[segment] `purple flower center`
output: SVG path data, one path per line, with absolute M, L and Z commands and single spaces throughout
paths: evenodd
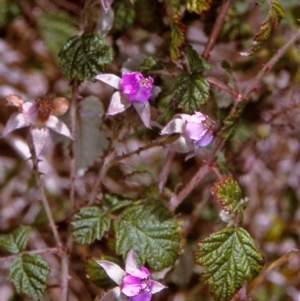
M 120 82 L 120 91 L 128 97 L 129 101 L 134 102 L 144 103 L 150 98 L 152 89 L 152 85 L 154 80 L 150 77 L 146 78 L 139 72 L 133 72 L 129 73 L 124 73 Z

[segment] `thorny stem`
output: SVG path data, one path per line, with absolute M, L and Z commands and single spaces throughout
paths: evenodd
M 221 9 L 219 13 L 216 21 L 213 28 L 207 44 L 203 52 L 202 57 L 207 60 L 208 58 L 209 60 L 211 50 L 212 50 L 217 40 L 219 34 L 222 28 L 228 10 L 232 2 L 232 0 L 224 0 Z
M 166 182 L 168 178 L 168 176 L 170 172 L 171 165 L 175 155 L 175 153 L 171 151 L 168 151 L 163 167 L 160 174 L 158 178 L 158 182 L 159 194 L 161 194 L 165 185 Z
M 33 141 L 33 138 L 30 131 L 28 141 L 30 150 L 31 150 L 33 166 L 33 171 L 40 195 L 49 223 L 52 232 L 55 240 L 58 247 L 62 246 L 61 240 L 56 227 L 52 214 L 47 197 L 46 196 L 45 191 L 40 175 L 38 168 L 38 160 L 35 149 Z
M 224 128 L 225 124 L 219 132 L 219 134 L 216 138 L 215 142 L 214 147 L 208 158 L 202 167 L 200 167 L 198 171 L 185 187 L 181 190 L 179 194 L 172 197 L 170 201 L 170 206 L 171 210 L 175 210 L 181 203 L 185 198 L 200 182 L 209 170 L 209 166 L 213 165 L 217 151 L 221 148 L 225 141 L 225 140 L 220 134 Z M 300 36 L 300 28 L 295 34 L 284 46 L 279 49 L 276 53 L 262 69 L 257 75 L 250 86 L 245 91 L 242 95 L 239 95 L 238 100 L 233 107 L 233 108 L 224 123 L 236 113 L 237 106 L 243 101 L 245 101 L 250 94 L 255 90 L 260 80 L 261 80 L 265 73 L 272 69 L 278 61 L 284 54 L 288 49 Z
M 21 252 L 15 255 L 5 256 L 7 257 L 2 257 L 0 258 L 0 262 L 2 262 L 14 259 L 15 258 L 21 256 L 25 254 L 35 254 L 52 253 L 59 253 L 60 250 L 57 248 L 47 248 L 43 249 L 30 251 Z
M 62 262 L 61 273 L 61 286 L 62 290 L 60 300 L 63 301 L 68 301 L 68 292 L 69 270 L 69 253 L 72 249 L 73 243 L 72 235 L 70 235 L 66 246 L 67 248 L 65 252 L 62 257 L 61 264 Z M 75 191 L 76 169 L 75 147 L 75 143 L 72 139 L 70 142 L 70 190 L 69 194 L 70 204 L 70 212 L 71 216 L 74 212 L 75 202 Z M 78 92 L 80 81 L 75 79 L 72 86 L 72 97 L 70 107 L 70 114 L 69 112 L 70 120 L 70 131 L 73 138 L 75 139 L 76 135 L 76 116 L 77 108 Z
M 206 77 L 206 79 L 210 85 L 217 87 L 217 88 L 226 92 L 231 95 L 234 99 L 237 99 L 238 97 L 238 93 L 235 91 L 231 89 L 225 84 L 213 77 Z

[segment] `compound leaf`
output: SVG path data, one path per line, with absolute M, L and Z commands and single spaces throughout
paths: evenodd
M 47 263 L 41 256 L 32 254 L 25 254 L 20 257 L 15 258 L 12 262 L 10 266 L 9 273 L 9 279 L 15 286 L 19 294 L 20 293 L 24 293 L 36 299 L 42 297 L 44 293 L 46 286 L 46 277 L 50 271 L 50 269 Z
M 188 61 L 189 69 L 192 73 L 195 72 L 200 72 L 211 69 L 212 67 L 206 60 L 202 58 L 194 48 L 189 44 L 188 43 L 185 47 L 185 53 Z
M 8 234 L 1 234 L 0 237 L 0 245 L 8 251 L 12 253 L 17 254 L 24 250 L 26 247 L 29 235 L 30 229 L 30 227 L 26 226 L 20 226 L 19 228 L 15 229 L 12 233 Z
M 171 31 L 170 52 L 171 59 L 174 61 L 178 60 L 181 56 L 181 49 L 183 46 L 185 39 L 185 33 L 186 29 L 185 25 L 181 22 L 180 17 L 180 12 L 177 12 L 173 17 L 173 21 Z
M 97 207 L 87 207 L 81 209 L 79 213 L 74 216 L 74 220 L 72 221 L 73 231 L 73 235 L 76 242 L 82 244 L 91 243 L 97 239 L 101 239 L 105 232 L 109 229 L 110 225 L 110 217 L 103 211 Z
M 204 11 L 209 10 L 211 5 L 212 0 L 186 0 L 186 9 L 190 12 L 194 12 L 200 14 Z
M 71 79 L 88 80 L 92 80 L 96 75 L 103 71 L 104 65 L 110 63 L 113 57 L 111 47 L 106 44 L 102 36 L 96 33 L 91 32 L 87 32 L 79 36 L 75 36 L 69 39 L 66 43 L 62 49 L 59 54 L 60 59 L 60 63 L 62 70 L 70 80 Z
M 156 270 L 160 270 L 173 264 L 177 257 L 178 253 L 180 236 L 178 224 L 176 220 L 164 207 L 159 204 L 138 204 L 125 209 L 118 219 L 114 222 L 114 226 L 116 238 L 116 252 L 123 255 L 125 257 L 129 250 L 133 249 L 139 264 L 143 266 L 145 262 L 148 262 L 149 266 Z
M 199 242 L 198 247 L 194 253 L 195 259 L 198 264 L 207 266 L 206 271 L 201 275 L 201 279 L 207 284 L 211 286 L 212 294 L 215 300 L 220 301 L 229 301 L 233 296 L 243 285 L 244 281 L 252 279 L 259 273 L 263 265 L 264 261 L 252 238 L 247 231 L 240 227 L 230 227 L 222 230 Z
M 209 95 L 209 88 L 210 88 L 209 84 L 203 76 L 198 73 L 193 74 L 184 74 L 180 76 L 176 81 L 174 85 L 174 96 L 177 102 L 179 107 L 190 113 L 199 110 L 200 106 L 206 103 Z
M 212 194 L 215 199 L 219 202 L 220 202 L 222 209 L 229 213 L 233 213 L 237 212 L 239 208 L 239 204 L 242 197 L 242 193 L 241 189 L 239 185 L 232 177 L 233 176 L 225 176 L 222 180 L 214 184 L 212 188 Z

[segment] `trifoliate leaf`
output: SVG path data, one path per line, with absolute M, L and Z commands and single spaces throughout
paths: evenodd
M 209 95 L 209 88 L 210 88 L 209 84 L 203 76 L 198 73 L 193 74 L 184 74 L 178 77 L 174 85 L 174 96 L 177 103 L 180 108 L 182 108 L 186 111 L 191 113 L 195 111 L 198 111 L 200 107 L 206 103 Z
M 251 54 L 252 53 L 253 53 L 260 49 L 263 43 L 270 38 L 270 37 L 273 33 L 277 27 L 280 21 L 284 16 L 284 13 L 282 8 L 278 1 L 274 0 L 273 0 L 271 4 L 271 6 L 269 10 L 269 14 L 266 20 L 261 24 L 258 32 L 255 36 L 254 38 L 255 44 L 252 48 Z
M 185 48 L 185 52 L 187 59 L 189 67 L 189 69 L 191 73 L 196 72 L 201 72 L 203 71 L 212 69 L 212 67 L 206 60 L 201 57 L 198 53 L 190 44 L 186 44 Z
M 20 14 L 21 10 L 19 6 L 19 4 L 17 0 L 0 0 L 0 27 L 4 26 L 14 18 Z
M 215 183 L 211 190 L 212 194 L 216 201 L 218 201 L 221 205 L 222 209 L 229 213 L 233 213 L 237 212 L 239 208 L 239 204 L 242 197 L 242 192 L 240 187 L 238 183 L 229 175 L 230 176 L 226 176 L 220 181 Z
M 44 293 L 46 286 L 46 277 L 49 273 L 50 269 L 46 261 L 42 257 L 38 255 L 29 254 L 25 254 L 20 257 L 15 258 L 12 262 L 10 266 L 9 273 L 9 279 L 14 285 L 19 293 L 24 293 L 35 299 L 42 297 Z
M 185 33 L 186 29 L 185 25 L 181 22 L 180 17 L 180 12 L 178 11 L 173 17 L 173 21 L 171 31 L 170 52 L 171 59 L 174 61 L 178 60 L 181 56 L 181 48 L 183 47 L 185 39 Z
M 220 301 L 229 301 L 232 297 L 243 285 L 244 281 L 252 279 L 259 273 L 263 265 L 264 261 L 252 238 L 247 231 L 240 227 L 230 227 L 222 230 L 199 242 L 198 247 L 194 253 L 196 262 L 201 265 L 207 266 L 206 271 L 201 275 L 201 279 L 207 284 L 211 286 L 211 292 L 215 300 Z
M 129 0 L 120 0 L 122 1 L 117 1 L 115 5 L 114 6 L 115 17 L 113 25 L 113 29 L 116 31 L 124 31 L 134 23 L 136 16 L 135 10 L 133 6 Z
M 68 39 L 75 34 L 75 20 L 71 19 L 69 15 L 61 11 L 55 11 L 46 11 L 42 13 L 38 16 L 37 21 L 39 31 L 49 50 L 56 56 L 57 56 L 59 52 L 62 48 Z
M 88 80 L 92 80 L 96 75 L 103 71 L 104 66 L 112 61 L 113 57 L 111 47 L 106 44 L 104 39 L 99 34 L 91 32 L 87 32 L 79 36 L 75 36 L 69 39 L 62 49 L 59 54 L 60 59 L 60 63 L 62 70 L 70 80 L 71 79 Z
M 194 12 L 200 14 L 204 11 L 209 10 L 211 5 L 212 0 L 186 0 L 186 9 L 190 12 Z
M 88 244 L 92 243 L 95 239 L 101 239 L 105 232 L 109 229 L 110 225 L 110 217 L 104 211 L 97 207 L 87 207 L 81 209 L 79 213 L 74 216 L 74 220 L 72 221 L 73 231 L 73 235 L 76 242 L 80 244 Z
M 8 251 L 15 254 L 19 253 L 25 249 L 27 244 L 28 239 L 30 230 L 30 227 L 26 226 L 20 226 L 19 228 L 15 229 L 12 233 L 8 234 L 1 234 L 0 237 L 0 245 Z
M 75 156 L 77 164 L 77 168 L 82 168 L 84 169 L 94 164 L 95 160 L 101 156 L 102 156 L 109 144 L 107 131 L 105 127 L 101 127 L 104 114 L 104 110 L 103 106 L 101 102 L 98 98 L 93 96 L 89 96 L 81 101 L 79 110 L 80 114 L 77 120 L 77 126 L 75 144 Z
M 147 59 L 146 57 L 140 66 L 139 66 L 138 70 L 141 72 L 145 72 L 154 70 L 163 69 L 163 65 L 161 61 L 158 59 L 154 57 L 147 57 Z
M 138 204 L 128 208 L 120 215 L 119 219 L 114 222 L 114 226 L 116 238 L 116 252 L 123 255 L 125 257 L 129 250 L 133 250 L 139 264 L 140 265 L 144 265 L 146 261 L 152 269 L 159 270 L 173 265 L 178 256 L 179 242 L 179 227 L 176 220 L 164 207 L 159 204 Z

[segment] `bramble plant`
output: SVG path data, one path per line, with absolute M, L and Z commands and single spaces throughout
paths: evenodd
M 298 1 L 269 0 L 257 2 L 237 0 L 114 0 L 56 1 L 1 0 L 0 5 L 0 28 L 4 38 L 0 40 L 1 61 L 0 66 L 2 108 L 0 188 L 0 300 L 106 301 L 197 300 L 233 301 L 241 300 L 300 300 L 300 256 L 296 248 L 299 243 L 300 192 L 299 187 L 299 80 L 300 6 Z

